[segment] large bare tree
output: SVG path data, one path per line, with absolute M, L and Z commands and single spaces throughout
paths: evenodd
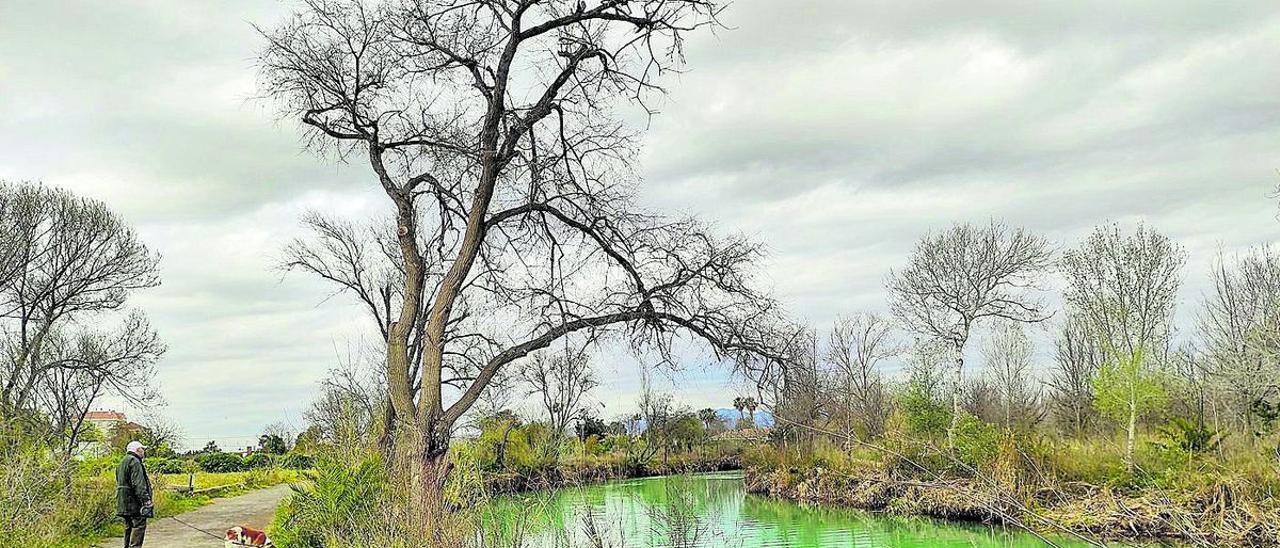
M 51 426 L 54 441 L 69 454 L 84 429 L 84 416 L 98 397 L 110 393 L 136 403 L 150 402 L 156 395 L 149 388 L 154 365 L 165 349 L 141 312 L 127 310 L 126 301 L 134 291 L 158 285 L 158 256 L 141 243 L 130 226 L 100 202 L 41 185 L 0 183 L 0 214 L 5 230 L 0 236 L 0 272 L 7 273 L 0 281 L 0 414 L 6 425 L 14 425 L 19 417 L 39 416 Z
M 685 333 L 707 341 L 720 356 L 762 351 L 773 300 L 754 289 L 749 272 L 761 252 L 745 239 L 717 237 L 695 220 L 664 218 L 634 206 L 636 134 L 620 121 L 624 105 L 644 106 L 661 92 L 660 76 L 681 66 L 681 45 L 687 32 L 716 25 L 721 6 L 711 0 L 583 1 L 549 0 L 395 0 L 374 5 L 349 0 L 308 0 L 286 22 L 264 33 L 267 44 L 260 57 L 262 92 L 277 101 L 284 115 L 303 123 L 310 146 L 349 159 L 362 158 L 392 207 L 396 276 L 393 290 L 371 293 L 384 302 L 387 387 L 402 456 L 409 458 L 413 481 L 431 492 L 448 474 L 446 454 L 452 430 L 503 367 L 572 333 L 590 340 L 612 333 L 626 333 L 633 344 L 653 344 L 664 353 Z
M 949 442 L 961 410 L 961 393 L 965 349 L 973 329 L 982 321 L 999 319 L 1015 322 L 1040 322 L 1050 317 L 1035 294 L 1040 277 L 1051 264 L 1052 252 L 1044 239 L 1021 228 L 1013 228 L 993 221 L 985 225 L 957 224 L 945 230 L 928 234 L 917 243 L 906 267 L 889 273 L 886 284 L 890 292 L 890 306 L 894 314 L 907 328 L 923 337 L 943 342 L 951 349 L 954 365 L 950 380 L 953 406 L 952 428 L 948 432 Z

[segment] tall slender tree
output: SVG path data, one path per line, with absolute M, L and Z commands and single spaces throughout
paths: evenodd
M 1159 366 L 1168 361 L 1172 316 L 1181 279 L 1180 271 L 1185 261 L 1185 252 L 1165 236 L 1140 224 L 1128 235 L 1116 223 L 1098 227 L 1079 248 L 1067 251 L 1062 258 L 1062 268 L 1067 280 L 1066 300 L 1073 316 L 1081 321 L 1089 336 L 1097 340 L 1104 354 L 1104 362 L 1093 384 L 1096 395 L 1095 404 L 1102 413 L 1125 424 L 1127 437 L 1126 461 L 1131 467 L 1138 420 L 1165 401 Z
M 1007 430 L 1028 429 L 1040 421 L 1043 416 L 1040 404 L 1040 390 L 1033 378 L 1032 365 L 1033 345 L 1019 323 L 1006 322 L 998 325 L 982 348 L 982 354 L 992 386 L 996 394 L 996 402 L 1000 409 L 1000 421 Z

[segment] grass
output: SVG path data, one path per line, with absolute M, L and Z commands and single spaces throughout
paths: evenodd
M 1274 544 L 1280 537 L 1280 506 L 1272 496 L 1280 490 L 1280 471 L 1274 455 L 1277 439 L 1236 436 L 1219 446 L 1189 450 L 1156 433 L 1139 436 L 1133 471 L 1124 463 L 1124 439 L 1102 433 L 1086 439 L 1055 437 L 1033 432 L 1011 432 L 985 440 L 967 457 L 957 444 L 956 457 L 947 458 L 940 442 L 889 436 L 877 442 L 897 454 L 861 447 L 843 447 L 820 438 L 810 446 L 761 446 L 745 454 L 749 489 L 805 502 L 842 504 L 877 510 L 944 517 L 972 514 L 978 520 L 1000 520 L 1000 512 L 1021 516 L 1035 526 L 1042 517 L 1101 538 L 1167 536 L 1208 544 Z M 908 458 L 925 469 L 902 465 Z
M 219 498 L 235 496 L 243 493 L 284 483 L 301 482 L 304 478 L 303 473 L 296 470 L 274 469 L 263 469 L 243 472 L 217 473 L 195 473 L 193 484 L 197 490 L 224 486 L 228 488 L 197 495 L 182 495 L 171 488 L 187 485 L 187 474 L 156 474 L 152 476 L 153 489 L 156 505 L 156 519 L 179 515 L 209 504 Z M 60 538 L 50 548 L 84 548 L 95 545 L 104 539 L 123 534 L 123 526 L 120 520 L 114 516 L 114 477 L 101 475 L 90 478 L 81 478 L 80 483 L 88 488 L 90 495 L 93 499 L 110 499 L 98 512 L 106 512 L 105 523 L 95 529 Z M 103 504 L 101 500 L 94 500 L 95 504 Z
M 194 489 L 198 490 L 229 486 L 244 486 L 239 490 L 251 489 L 301 481 L 304 477 L 300 471 L 283 469 L 264 469 L 241 472 L 211 473 L 205 472 L 194 473 L 194 477 L 192 482 Z M 188 474 L 155 474 L 152 479 L 158 484 L 162 484 L 167 487 L 185 487 L 188 483 Z

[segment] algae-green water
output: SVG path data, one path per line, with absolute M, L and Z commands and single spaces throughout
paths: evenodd
M 1047 545 L 1029 533 L 1004 528 L 880 514 L 827 506 L 809 506 L 745 493 L 741 472 L 727 472 L 615 481 L 597 485 L 502 497 L 487 507 L 487 545 L 541 547 L 599 546 L 620 548 L 703 547 L 1038 547 Z M 1086 544 L 1054 537 L 1057 546 L 1082 546 Z

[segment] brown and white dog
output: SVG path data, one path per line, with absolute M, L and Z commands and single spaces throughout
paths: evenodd
M 244 526 L 236 526 L 226 531 L 225 537 L 226 541 L 224 544 L 226 548 L 233 548 L 238 546 L 269 547 L 273 546 L 271 541 L 264 531 L 254 529 Z

